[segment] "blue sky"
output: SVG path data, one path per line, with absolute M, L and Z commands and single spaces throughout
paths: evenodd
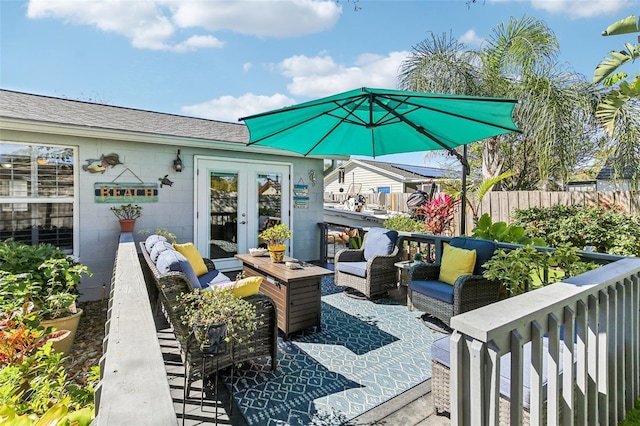
M 561 49 L 560 62 L 591 79 L 594 67 L 613 49 L 618 50 L 634 36 L 601 37 L 600 33 L 610 24 L 631 14 L 640 14 L 640 0 L 485 0 L 468 7 L 464 0 L 360 1 L 357 13 L 352 2 L 327 0 L 200 0 L 0 0 L 0 88 L 72 99 L 90 100 L 113 105 L 235 122 L 240 117 L 364 86 L 395 89 L 398 68 L 413 46 L 435 33 L 447 33 L 461 40 L 470 48 L 478 48 L 492 28 L 512 17 L 533 16 L 546 22 L 559 39 Z M 415 154 L 383 157 L 378 160 L 424 165 L 423 155 Z M 630 65 L 630 72 L 638 72 L 636 63 Z

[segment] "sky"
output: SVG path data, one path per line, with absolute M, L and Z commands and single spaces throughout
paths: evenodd
M 95 102 L 125 107 L 233 122 L 245 116 L 361 87 L 396 88 L 399 67 L 417 44 L 435 34 L 450 34 L 471 49 L 479 49 L 494 27 L 525 15 L 544 20 L 561 43 L 559 62 L 590 80 L 597 64 L 612 50 L 620 50 L 625 42 L 634 42 L 633 36 L 601 36 L 601 32 L 614 22 L 632 14 L 640 15 L 640 0 L 478 0 L 474 5 L 462 0 L 361 0 L 356 3 L 345 0 L 37 0 L 0 0 L 0 89 Z M 434 159 L 413 153 L 379 157 L 375 160 L 428 166 Z M 632 74 L 640 69 L 637 62 L 630 65 Z

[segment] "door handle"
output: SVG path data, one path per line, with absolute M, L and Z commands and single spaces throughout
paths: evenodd
M 245 224 L 248 222 L 244 221 L 240 221 L 242 222 L 239 222 L 239 224 Z

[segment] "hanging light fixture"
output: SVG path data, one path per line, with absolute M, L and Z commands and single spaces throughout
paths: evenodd
M 177 157 L 173 162 L 173 167 L 176 172 L 182 172 L 183 168 L 183 163 L 180 156 L 180 150 L 178 150 L 177 153 Z

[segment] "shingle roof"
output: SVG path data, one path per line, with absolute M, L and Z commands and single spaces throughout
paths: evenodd
M 6 118 L 35 121 L 44 123 L 61 124 L 101 129 L 118 130 L 181 137 L 241 143 L 246 143 L 249 138 L 248 130 L 244 124 L 240 124 L 134 109 L 24 93 L 6 90 L 0 90 L 0 118 Z
M 414 179 L 423 180 L 426 178 L 440 178 L 451 175 L 453 172 L 450 170 L 436 168 L 396 164 L 376 161 L 360 159 L 356 160 L 367 164 L 401 176 L 406 179 Z

